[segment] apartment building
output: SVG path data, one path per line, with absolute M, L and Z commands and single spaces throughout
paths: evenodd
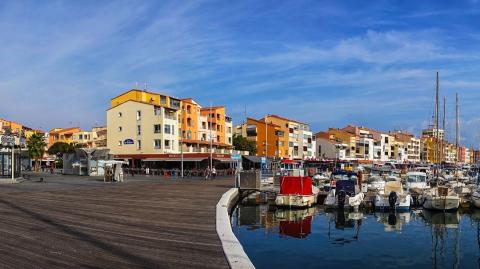
M 350 150 L 348 144 L 344 143 L 339 139 L 337 139 L 332 135 L 327 132 L 319 132 L 315 134 L 315 143 L 316 147 L 315 154 L 316 158 L 321 160 L 330 159 L 330 160 L 334 159 L 338 159 L 343 160 L 347 159 L 347 150 Z
M 203 107 L 191 98 L 180 99 L 157 93 L 133 89 L 111 99 L 110 107 L 107 111 L 107 122 L 106 141 L 111 154 L 116 158 L 134 160 L 136 165 L 140 165 L 140 161 L 162 162 L 167 161 L 179 161 L 181 152 L 186 161 L 201 161 L 209 158 L 210 146 L 212 150 L 213 156 L 216 160 L 229 160 L 232 149 L 232 119 L 226 115 L 225 107 L 221 106 L 209 107 Z
M 288 136 L 286 132 L 286 128 L 264 120 L 258 120 L 251 118 L 247 118 L 245 123 L 235 127 L 234 135 L 239 135 L 256 142 L 256 156 L 266 156 L 270 158 L 289 158 Z
M 111 100 L 111 106 L 107 111 L 107 144 L 111 154 L 123 156 L 153 154 L 162 154 L 175 153 L 179 152 L 179 120 L 181 113 L 181 100 L 168 96 L 140 90 L 130 90 L 116 97 Z
M 269 115 L 259 120 L 262 121 L 266 121 L 273 124 L 278 126 L 283 135 L 283 140 L 288 139 L 288 158 L 295 159 L 307 159 L 315 157 L 315 140 L 311 131 L 309 124 L 290 119 L 276 115 Z
M 191 98 L 182 99 L 181 142 L 182 143 L 184 152 L 191 152 L 206 153 L 210 151 L 210 146 L 213 148 L 214 152 L 221 153 L 227 153 L 232 151 L 233 134 L 232 119 L 226 115 L 226 111 L 224 106 L 207 107 L 203 107 Z
M 245 123 L 235 127 L 235 133 L 256 142 L 258 156 L 267 156 L 271 158 L 300 159 L 308 159 L 315 158 L 315 140 L 308 124 L 276 115 L 268 115 L 260 119 L 247 118 Z
M 57 142 L 74 143 L 74 134 L 77 133 L 81 132 L 81 129 L 78 127 L 70 127 L 68 128 L 56 128 L 52 129 L 47 133 L 49 134 L 48 138 L 48 142 L 47 146 L 50 147 L 55 143 Z

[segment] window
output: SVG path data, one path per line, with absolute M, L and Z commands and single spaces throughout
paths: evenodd
M 119 118 L 122 117 L 123 113 L 122 115 L 122 112 L 118 112 L 118 116 Z
M 141 118 L 141 112 L 142 111 L 138 110 L 136 116 L 137 120 L 140 120 Z
M 164 126 L 164 133 L 166 134 L 170 134 L 171 132 L 171 126 L 166 124 Z
M 83 140 L 83 135 L 81 134 L 79 134 L 79 140 Z
M 119 133 L 120 132 L 122 131 L 122 127 L 120 125 L 118 128 Z
M 165 149 L 170 149 L 170 140 L 165 140 Z
M 228 143 L 231 144 L 232 144 L 232 138 L 230 137 L 228 137 Z
M 154 127 L 154 133 L 161 133 L 161 124 L 155 124 Z
M 202 129 L 206 129 L 207 127 L 206 126 L 206 122 L 202 122 Z
M 161 140 L 159 139 L 155 139 L 154 142 L 154 148 L 157 149 L 161 149 Z
M 232 132 L 232 127 L 228 127 L 228 133 L 231 134 Z
M 160 103 L 162 104 L 166 104 L 167 102 L 166 96 L 161 96 L 160 99 Z
M 192 132 L 189 130 L 187 133 L 187 139 L 192 139 Z
M 141 135 L 141 125 L 137 125 L 137 135 Z
M 118 146 L 122 146 L 122 141 L 120 141 L 122 140 L 118 141 Z
M 161 108 L 159 107 L 155 107 L 154 110 L 154 115 L 159 116 L 161 115 Z
M 141 140 L 137 140 L 137 148 L 139 151 L 142 147 L 141 142 Z

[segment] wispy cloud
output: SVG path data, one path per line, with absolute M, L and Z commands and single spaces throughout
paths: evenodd
M 444 13 L 458 12 L 475 13 L 475 3 L 461 3 L 456 7 L 448 7 L 436 2 L 419 5 L 408 1 L 400 6 L 393 3 L 322 2 L 305 0 L 290 2 L 246 1 L 231 3 L 212 1 L 167 1 L 55 2 L 37 3 L 7 2 L 0 5 L 0 37 L 5 41 L 0 48 L 0 93 L 2 100 L 0 115 L 44 129 L 76 123 L 87 129 L 96 122 L 103 123 L 110 98 L 138 83 L 142 88 L 146 81 L 150 89 L 182 97 L 191 96 L 200 102 L 225 104 L 237 122 L 242 120 L 245 104 L 249 115 L 258 116 L 268 113 L 276 113 L 312 123 L 314 130 L 348 123 L 367 124 L 379 129 L 398 128 L 418 130 L 429 120 L 432 111 L 435 72 L 440 70 L 442 94 L 451 101 L 456 91 L 462 95 L 462 118 L 467 126 L 474 126 L 475 102 L 479 97 L 478 62 L 479 54 L 476 47 L 480 31 L 471 28 L 473 15 L 453 23 L 453 17 Z M 470 11 L 465 11 L 465 5 L 473 6 Z

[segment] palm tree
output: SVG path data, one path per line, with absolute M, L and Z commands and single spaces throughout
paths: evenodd
M 38 171 L 38 160 L 42 158 L 45 152 L 46 142 L 45 144 L 44 136 L 43 134 L 35 133 L 34 133 L 28 140 L 26 144 L 30 157 L 34 159 L 35 161 L 35 171 Z

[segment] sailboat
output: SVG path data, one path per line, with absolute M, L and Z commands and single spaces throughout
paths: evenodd
M 439 210 L 443 211 L 454 210 L 458 210 L 460 203 L 460 199 L 459 195 L 447 187 L 445 186 L 439 186 L 430 189 L 424 193 L 423 198 L 423 208 L 430 210 Z M 436 136 L 436 159 L 433 161 L 438 161 L 440 164 L 439 144 L 439 103 L 439 75 L 437 71 L 436 84 L 436 92 L 435 115 L 436 124 L 435 126 L 437 135 Z M 437 163 L 435 173 L 438 184 L 438 178 L 439 172 Z M 458 108 L 458 101 L 457 106 Z

